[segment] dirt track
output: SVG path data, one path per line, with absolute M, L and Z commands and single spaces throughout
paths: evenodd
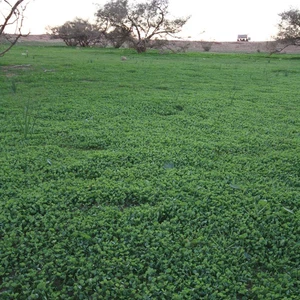
M 203 52 L 205 51 L 203 46 L 210 46 L 210 52 L 230 53 L 235 52 L 245 53 L 266 52 L 268 53 L 283 49 L 283 45 L 279 45 L 274 42 L 214 42 L 192 41 L 173 41 L 173 48 L 178 49 L 176 50 L 184 49 L 188 51 L 196 51 Z M 43 34 L 45 35 L 30 35 L 26 37 L 21 38 L 20 42 L 44 42 L 59 43 L 63 42 L 60 40 L 51 40 L 49 35 Z M 300 47 L 290 46 L 286 48 L 280 53 L 300 53 Z

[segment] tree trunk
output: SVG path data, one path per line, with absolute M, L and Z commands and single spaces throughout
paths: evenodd
M 135 49 L 138 53 L 142 53 L 146 52 L 147 48 L 146 46 L 146 42 L 145 40 L 141 40 L 135 45 Z

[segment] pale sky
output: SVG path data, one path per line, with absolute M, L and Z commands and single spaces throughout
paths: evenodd
M 169 0 L 169 9 L 172 14 L 177 17 L 192 15 L 181 35 L 185 38 L 189 37 L 193 40 L 236 41 L 237 34 L 249 34 L 252 41 L 262 41 L 271 40 L 278 30 L 276 26 L 280 19 L 278 14 L 291 8 L 296 8 L 300 9 L 300 0 L 253 0 L 249 1 L 237 0 Z M 31 0 L 25 13 L 26 18 L 23 26 L 33 34 L 41 34 L 46 32 L 45 28 L 49 25 L 54 26 L 60 25 L 77 17 L 93 21 L 95 12 L 97 11 L 96 3 L 103 4 L 107 2 L 106 0 Z M 204 30 L 206 32 L 201 34 Z

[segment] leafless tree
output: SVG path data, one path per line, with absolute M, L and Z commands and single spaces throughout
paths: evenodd
M 25 0 L 12 1 L 6 0 L 0 0 L 0 43 L 5 44 L 4 49 L 0 49 L 0 56 L 2 56 L 6 53 L 16 44 L 20 37 L 28 35 L 28 34 L 23 35 L 22 30 L 24 18 L 24 13 L 29 2 Z M 14 29 L 14 33 L 12 34 L 7 33 L 7 28 Z

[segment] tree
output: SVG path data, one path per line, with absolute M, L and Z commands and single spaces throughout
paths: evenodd
M 279 16 L 281 17 L 281 21 L 278 25 L 279 29 L 279 31 L 276 38 L 277 41 L 281 42 L 286 45 L 285 48 L 289 45 L 295 45 L 299 46 L 300 44 L 300 10 L 296 9 L 290 9 L 290 10 L 280 13 Z
M 190 17 L 171 19 L 168 9 L 169 5 L 168 0 L 152 0 L 142 3 L 129 4 L 128 0 L 111 0 L 98 10 L 96 14 L 98 24 L 104 28 L 107 33 L 113 32 L 117 30 L 118 33 L 124 33 L 123 37 L 125 42 L 126 41 L 130 42 L 137 51 L 139 53 L 145 52 L 150 43 L 153 38 L 160 39 L 165 39 L 169 36 L 173 37 L 180 32 L 182 28 L 186 23 Z
M 23 0 L 19 0 L 14 2 L 7 0 L 0 0 L 0 9 L 1 13 L 0 18 L 0 42 L 8 43 L 7 46 L 5 45 L 4 49 L 0 51 L 0 56 L 2 56 L 6 53 L 16 44 L 20 37 L 28 35 L 22 34 L 22 30 L 24 18 L 24 12 L 26 9 L 28 1 Z M 5 31 L 10 28 L 14 28 L 14 34 L 9 34 Z
M 112 30 L 108 32 L 106 31 L 104 31 L 105 36 L 108 41 L 112 44 L 114 48 L 120 48 L 126 41 L 130 41 L 131 37 L 131 31 L 123 27 L 117 27 Z
M 105 43 L 105 38 L 104 33 L 100 31 L 98 26 L 80 18 L 76 18 L 72 21 L 69 21 L 61 26 L 49 28 L 50 34 L 52 39 L 61 39 L 65 42 L 67 46 L 78 46 L 85 47 L 97 44 L 101 44 Z

